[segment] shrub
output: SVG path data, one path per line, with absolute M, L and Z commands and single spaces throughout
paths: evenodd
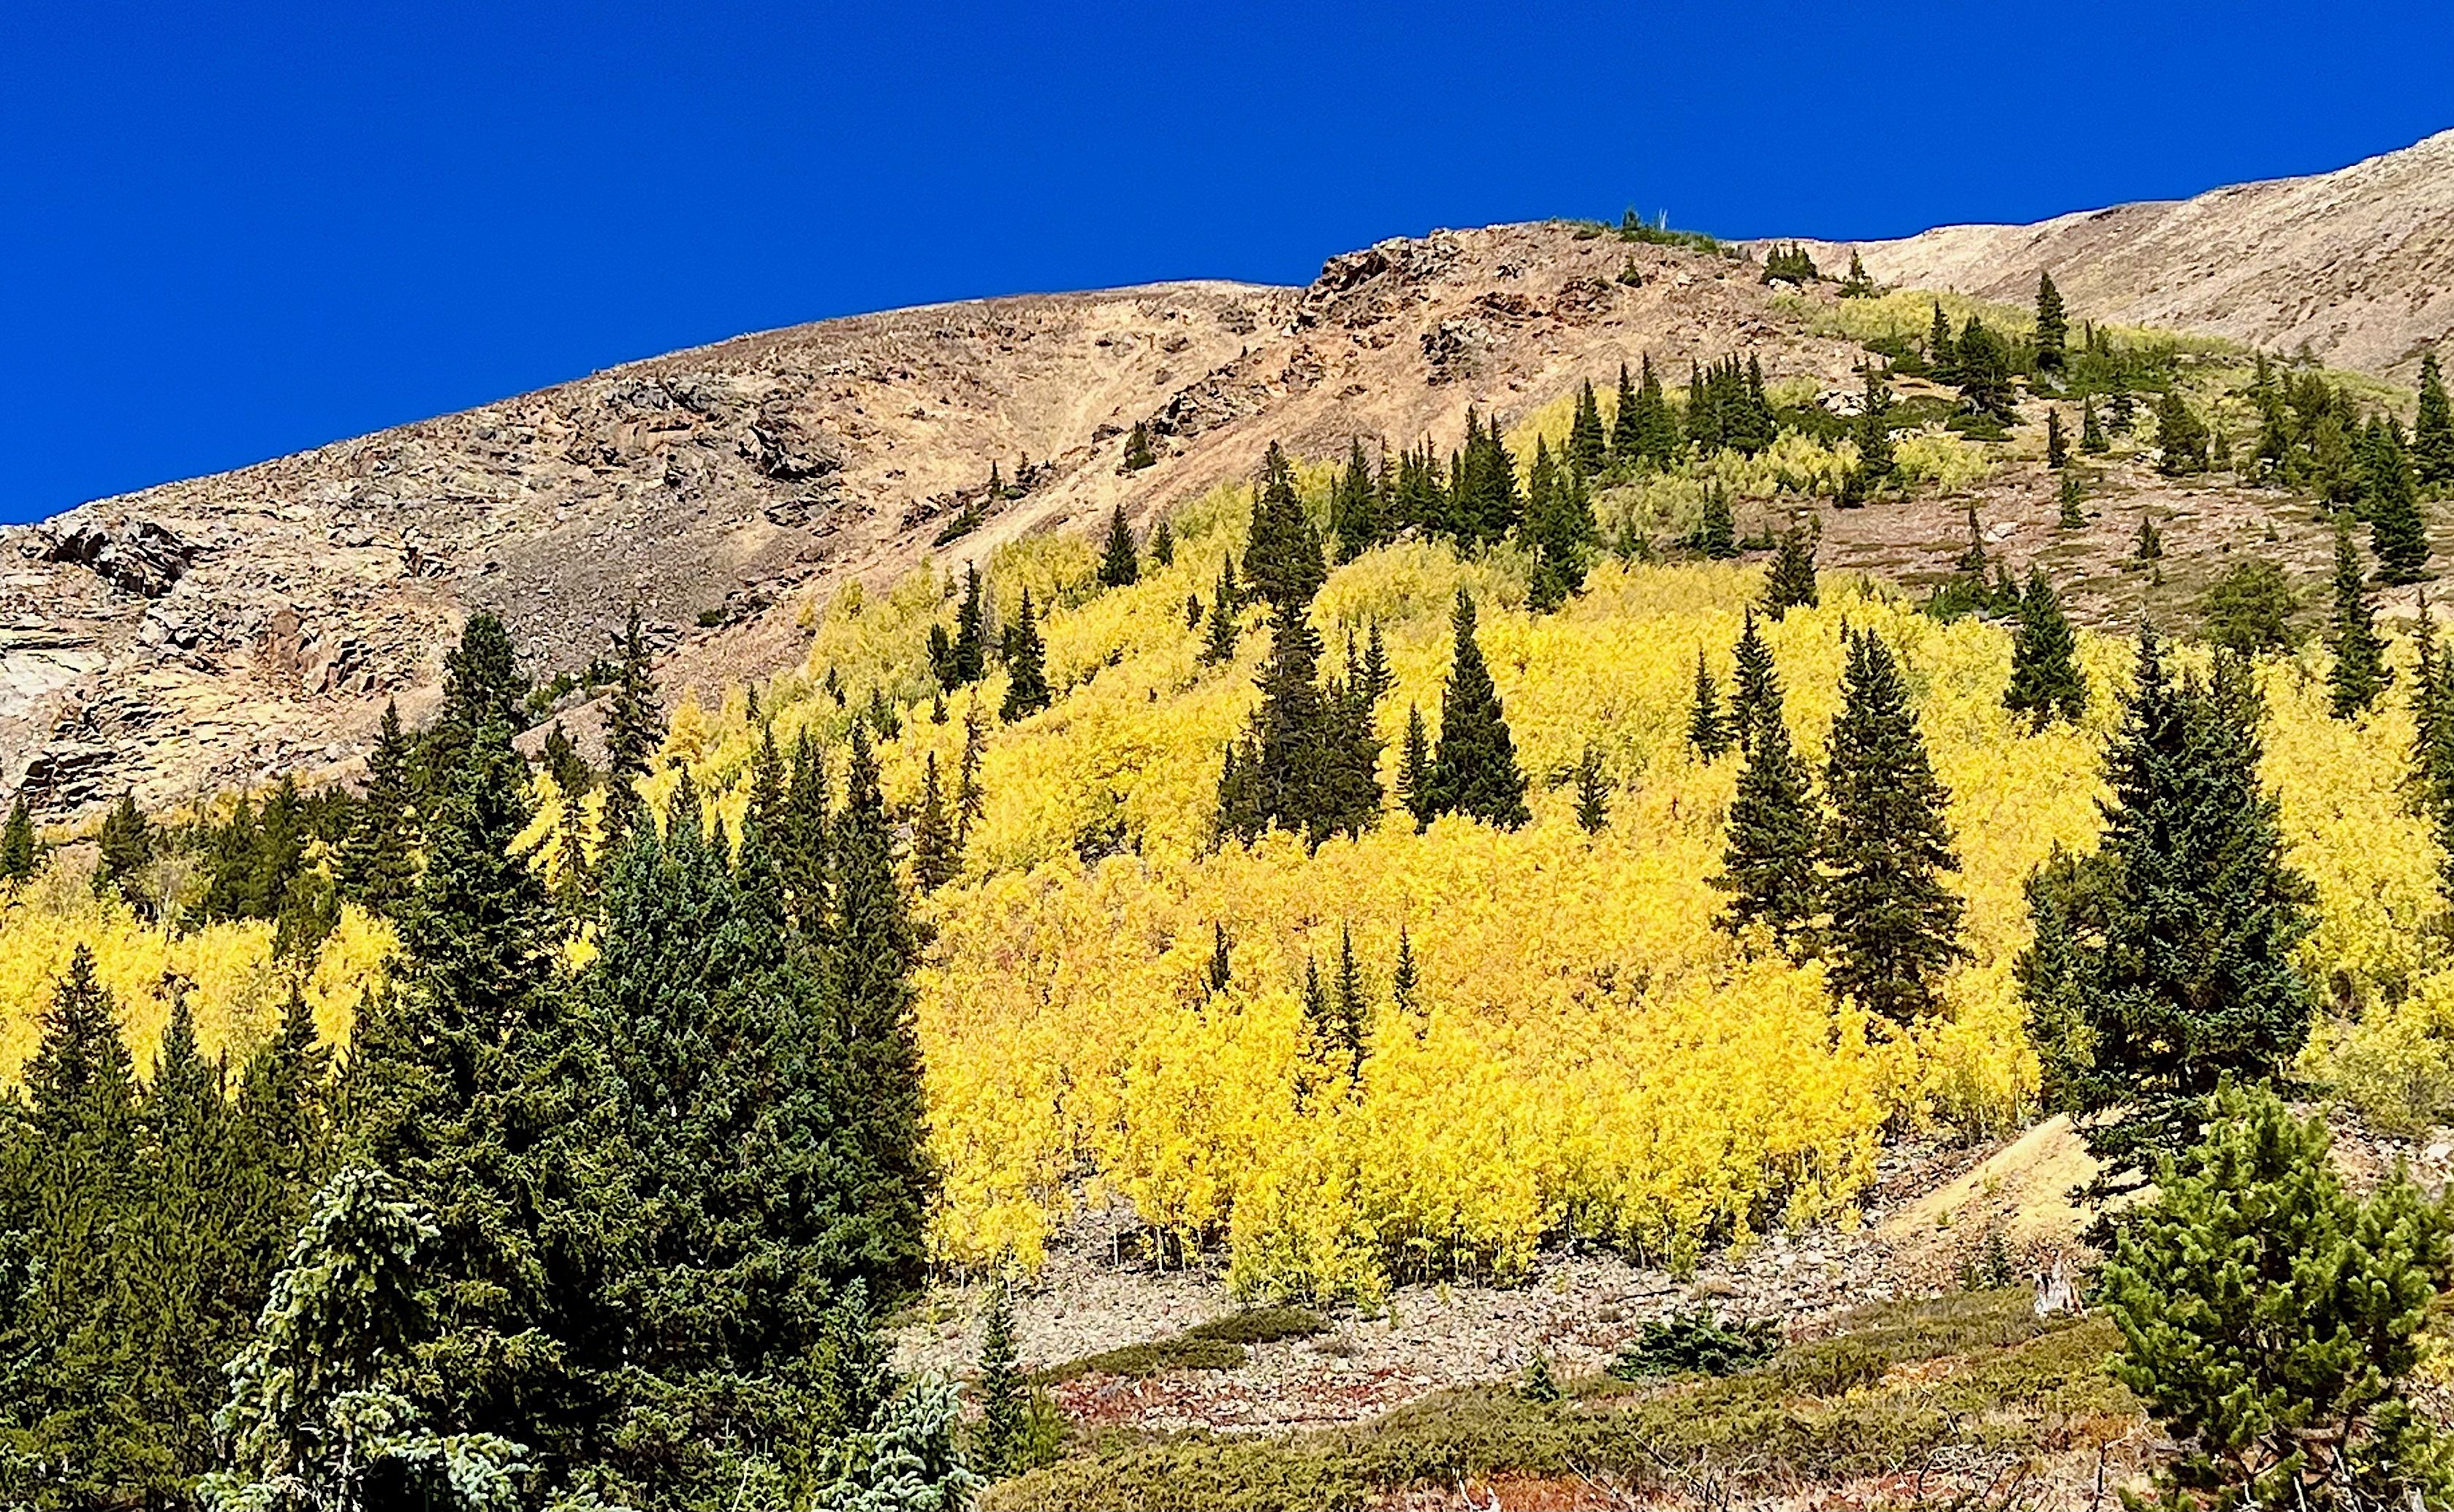
M 1768 1321 L 1723 1324 L 1708 1307 L 1647 1323 L 1640 1338 L 1627 1345 L 1610 1367 L 1610 1375 L 1628 1381 L 1679 1374 L 1729 1375 L 1758 1366 L 1772 1356 L 1780 1344 L 1777 1327 Z
M 2213 644 L 2252 655 L 2270 651 L 2289 651 L 2301 637 L 2293 619 L 2300 607 L 2299 599 L 2280 566 L 2264 558 L 2238 562 L 2206 590 L 2200 603 L 2204 636 Z
M 2446 1214 L 2399 1171 L 2365 1200 L 2350 1196 L 2329 1162 L 2323 1120 L 2297 1121 L 2270 1090 L 2220 1091 L 2206 1139 L 2159 1173 L 2160 1197 L 2122 1227 L 2103 1281 L 2110 1311 L 2125 1341 L 2114 1369 L 2181 1444 L 2181 1453 L 2160 1478 L 2174 1503 L 2345 1508 L 2433 1503 L 2454 1487 L 2454 1446 L 2414 1415 L 2402 1388 L 2419 1361 L 2419 1333 L 2454 1267 Z

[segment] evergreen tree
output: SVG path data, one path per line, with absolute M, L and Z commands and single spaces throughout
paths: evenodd
M 1358 681 L 1362 696 L 1376 705 L 1395 685 L 1394 674 L 1389 663 L 1379 621 L 1376 617 L 1370 624 L 1365 651 Z
M 1505 829 L 1517 829 L 1532 817 L 1524 800 L 1526 782 L 1517 764 L 1515 749 L 1499 699 L 1476 637 L 1476 610 L 1471 596 L 1460 588 L 1453 619 L 1453 664 L 1442 703 L 1439 736 L 1433 753 L 1430 788 L 1435 814 L 1463 814 Z
M 1129 473 L 1154 466 L 1157 459 L 1154 451 L 1147 421 L 1136 421 L 1129 433 L 1120 470 Z
M 2032 562 L 2024 593 L 2021 595 L 2012 651 L 2012 669 L 2002 703 L 2012 713 L 2025 716 L 2039 731 L 2058 717 L 2078 723 L 2090 701 L 2085 676 L 2077 664 L 2075 636 L 2055 591 L 2041 566 Z
M 1625 363 L 1619 365 L 1614 414 L 1610 433 L 1610 463 L 1616 468 L 1632 471 L 1640 465 L 1644 453 L 1644 439 L 1639 424 L 1639 403 L 1638 393 Z M 1649 375 L 1649 356 L 1646 363 Z
M 1751 607 L 1744 613 L 1741 636 L 1734 648 L 1736 677 L 1730 716 L 1725 728 L 1743 751 L 1750 746 L 1755 725 L 1766 716 L 1779 712 L 1780 694 L 1774 659 L 1759 629 Z
M 980 1412 L 973 1439 L 972 1467 L 986 1480 L 1000 1480 L 1027 1470 L 1030 1388 L 1017 1358 L 1011 1282 L 1000 1276 L 992 1285 L 984 1319 L 979 1369 L 972 1393 Z
M 923 797 L 914 823 L 914 875 L 922 892 L 934 891 L 955 878 L 960 869 L 960 847 L 954 821 L 948 814 L 940 783 L 935 752 L 932 751 L 926 756 Z
M 1926 348 L 1926 359 L 1936 381 L 1948 384 L 1957 382 L 1959 343 L 1950 321 L 1938 300 L 1934 302 Z
M 613 642 L 617 674 L 606 709 L 603 731 L 607 756 L 604 822 L 609 854 L 629 827 L 646 817 L 636 783 L 650 774 L 652 761 L 662 747 L 665 733 L 652 673 L 653 655 L 644 632 L 638 606 L 634 601 L 627 612 L 625 627 Z
M 2454 488 L 2454 402 L 2450 402 L 2435 350 L 2424 354 L 2419 379 L 2419 404 L 2412 436 L 2411 460 L 2419 484 L 2436 490 Z
M 1717 684 L 1706 665 L 1700 646 L 1698 653 L 1695 691 L 1687 732 L 1688 744 L 1703 761 L 1709 763 L 1719 758 L 1732 743 L 1729 727 L 1721 713 Z
M 1582 470 L 1573 464 L 1563 467 L 1553 464 L 1545 442 L 1538 438 L 1523 532 L 1536 555 L 1530 598 L 1537 611 L 1549 612 L 1583 589 L 1590 551 L 1598 534 Z
M 2017 414 L 2012 384 L 2011 358 L 2006 345 L 1974 314 L 1958 340 L 1952 380 L 1960 390 L 1963 412 L 2006 425 L 2016 421 Z
M 2207 430 L 2177 389 L 2168 389 L 2158 402 L 2157 428 L 2160 472 L 2171 477 L 2208 471 Z
M 424 1281 L 437 1361 L 499 1361 L 493 1369 L 445 1369 L 437 1378 L 439 1421 L 526 1440 L 539 1406 L 575 1388 L 576 1359 L 545 1345 L 575 1308 L 580 1282 L 539 1254 L 543 1232 L 557 1219 L 540 1200 L 563 1187 L 565 1139 L 573 1133 L 567 1088 L 554 1080 L 564 1022 L 553 979 L 560 930 L 543 880 L 514 845 L 531 821 L 525 768 L 502 721 L 490 719 L 469 738 L 429 832 L 428 864 L 400 919 L 399 988 L 371 1003 L 354 1035 L 351 1092 L 353 1150 L 397 1175 L 411 1195 L 435 1215 L 439 1235 Z
M 30 807 L 24 792 L 20 791 L 12 800 L 5 827 L 0 829 L 0 882 L 21 884 L 32 878 L 37 857 L 37 846 L 31 821 Z
M 2028 887 L 2036 939 L 2018 966 L 2035 1038 L 2047 1063 L 2048 1097 L 2058 1105 L 2101 1116 L 2082 1129 L 2092 1149 L 2117 1172 L 2139 1172 L 2142 1155 L 2184 1143 L 2219 1081 L 2227 1075 L 2259 1079 L 2281 1073 L 2304 1041 L 2315 1004 L 2295 953 L 2315 923 L 2310 887 L 2286 863 L 2277 800 L 2260 781 L 2259 698 L 2244 659 L 2220 653 L 2212 680 L 2170 680 L 2152 632 L 2143 632 L 2122 726 L 2107 752 L 2103 837 L 2097 855 L 2041 872 Z
M 1381 797 L 1375 774 L 1379 744 L 1370 723 L 1370 702 L 1352 679 L 1324 688 L 1318 683 L 1319 638 L 1303 603 L 1278 605 L 1274 615 L 1272 655 L 1257 680 L 1264 697 L 1240 751 L 1232 751 L 1222 771 L 1219 832 L 1249 841 L 1270 826 L 1300 832 L 1316 847 L 1333 834 L 1358 834 L 1376 820 Z
M 1840 296 L 1843 298 L 1868 298 L 1877 296 L 1879 290 L 1867 272 L 1858 252 L 1853 250 L 1849 269 L 1839 289 Z
M 1733 709 L 1744 759 L 1730 811 L 1722 873 L 1709 881 L 1732 898 L 1716 919 L 1717 925 L 1735 936 L 1761 924 L 1784 951 L 1803 951 L 1820 904 L 1817 859 L 1821 823 L 1806 770 L 1790 743 L 1779 681 L 1765 654 L 1760 670 L 1751 674 L 1748 642 L 1763 652 L 1750 615 L 1740 646 L 1739 696 Z
M 1214 922 L 1214 948 L 1205 978 L 1206 990 L 1211 994 L 1222 992 L 1232 983 L 1232 972 L 1230 944 L 1222 922 Z
M 2096 411 L 2094 398 L 2091 394 L 2083 403 L 2080 449 L 2084 454 L 2101 455 L 2109 452 L 2110 446 Z
M 1816 542 L 1794 518 L 1783 534 L 1775 558 L 1768 571 L 1761 604 L 1768 617 L 1780 621 L 1791 607 L 1815 607 L 1819 601 L 1815 564 Z
M 958 766 L 954 796 L 955 815 L 955 846 L 958 854 L 967 843 L 970 834 L 984 813 L 985 796 L 979 775 L 985 756 L 985 725 L 976 701 L 965 715 L 965 739 Z
M 1641 358 L 1642 379 L 1637 393 L 1634 424 L 1634 461 L 1665 469 L 1675 457 L 1681 442 L 1680 424 L 1668 403 L 1647 354 Z
M 115 886 L 130 904 L 140 904 L 144 901 L 139 882 L 153 858 L 155 836 L 148 817 L 135 803 L 131 793 L 125 793 L 105 817 L 97 837 L 96 890 Z
M 2049 273 L 2041 272 L 2035 304 L 2034 332 L 2035 364 L 2042 373 L 2059 373 L 2065 368 L 2068 322 L 2063 301 Z
M 2068 444 L 2057 410 L 2048 408 L 2045 451 L 2045 463 L 2049 470 L 2060 471 L 2067 468 L 2070 455 Z
M 1581 756 L 1577 771 L 1577 798 L 1576 815 L 1579 827 L 1588 835 L 1597 834 L 1608 824 L 1608 802 L 1610 788 L 1603 772 L 1599 753 L 1589 744 Z
M 1701 514 L 1694 538 L 1696 548 L 1707 558 L 1720 560 L 1735 558 L 1739 554 L 1735 531 L 1735 521 L 1727 495 L 1719 483 L 1708 485 L 1704 496 Z
M 1588 379 L 1582 384 L 1566 443 L 1564 456 L 1568 465 L 1588 476 L 1599 475 L 1607 461 L 1608 441 L 1599 411 L 1598 401 L 1592 382 Z
M 1407 929 L 1401 923 L 1400 937 L 1392 980 L 1392 1000 L 1401 1012 L 1412 1014 L 1419 1012 L 1419 978 Z
M 1358 437 L 1351 439 L 1350 454 L 1332 489 L 1330 525 L 1339 562 L 1348 561 L 1381 542 L 1387 533 L 1382 508 L 1382 495 Z
M 1097 580 L 1103 587 L 1116 588 L 1130 586 L 1137 582 L 1141 574 L 1137 548 L 1119 503 L 1114 511 L 1106 544 L 1097 574 Z
M 2333 660 L 2329 675 L 2332 712 L 2336 717 L 2347 719 L 2368 710 L 2392 675 L 2384 664 L 2384 647 L 2374 622 L 2374 610 L 2348 517 L 2339 515 L 2336 524 L 2333 615 L 2328 642 Z
M 1207 619 L 1204 643 L 1197 658 L 1206 665 L 1222 664 L 1234 658 L 1240 636 L 1239 611 L 1230 563 L 1222 563 L 1220 576 Z
M 1415 818 L 1417 834 L 1423 832 L 1439 813 L 1433 784 L 1431 748 L 1426 725 L 1418 706 L 1410 706 L 1398 779 L 1398 792 L 1402 804 Z
M 1350 1085 L 1358 1081 L 1366 1048 L 1370 1016 L 1369 995 L 1365 987 L 1348 926 L 1341 924 L 1338 974 L 1330 995 L 1329 1009 L 1333 1068 L 1341 1070 Z
M 2158 1174 L 2156 1199 L 2120 1224 L 2116 1253 L 2103 1273 L 2105 1300 L 2124 1341 L 2112 1371 L 2143 1402 L 2182 1451 L 2158 1472 L 2159 1505 L 2259 1506 L 2353 1509 L 2440 1504 L 2454 1488 L 2444 1434 L 2412 1409 L 2406 1384 L 2422 1362 L 2421 1338 L 2454 1270 L 2445 1209 L 2425 1198 L 2400 1168 L 2365 1200 L 2349 1194 L 2330 1159 L 2323 1120 L 2298 1121 L 2273 1092 L 2226 1086 L 2216 1097 L 2205 1137 Z
M 966 566 L 965 591 L 956 610 L 955 630 L 949 649 L 947 687 L 957 688 L 978 681 L 985 674 L 987 662 L 987 632 L 982 580 L 976 563 Z
M 911 978 L 918 945 L 893 862 L 893 829 L 879 789 L 877 764 L 864 736 L 853 732 L 843 807 L 831 837 L 835 901 L 825 976 L 830 1038 L 844 1059 L 840 1083 L 857 1099 L 847 1162 L 859 1176 L 841 1186 L 846 1211 L 862 1226 L 861 1273 L 880 1300 L 895 1301 L 917 1289 L 926 1272 L 925 1216 L 935 1194 L 937 1176 L 926 1147 L 921 1061 L 915 1022 Z
M 410 897 L 416 879 L 416 829 L 411 766 L 413 749 L 403 732 L 395 702 L 388 700 L 375 745 L 369 756 L 367 788 L 338 858 L 343 894 L 365 907 L 388 916 L 395 914 Z
M 1937 1010 L 1936 980 L 1948 966 L 1969 955 L 1957 937 L 1963 904 L 1941 882 L 1941 875 L 1960 870 L 1945 816 L 1949 796 L 1936 777 L 1892 652 L 1869 630 L 1851 636 L 1842 682 L 1842 707 L 1833 724 L 1825 784 L 1831 815 L 1821 833 L 1829 980 L 1836 991 L 1868 1010 L 1904 1024 Z
M 2065 471 L 2058 487 L 2057 494 L 2059 507 L 2057 528 L 2066 530 L 2084 529 L 2089 520 L 2082 506 L 2084 494 L 2076 471 Z
M 2397 584 L 2415 583 L 2426 575 L 2429 548 L 2416 485 L 2399 426 L 2390 421 L 2371 427 L 2372 440 L 2362 450 L 2359 509 L 2371 522 L 2371 545 L 2383 581 Z
M 1865 491 L 1879 490 L 1896 474 L 1897 467 L 1888 418 L 1893 397 L 1881 377 L 1871 367 L 1864 375 L 1864 393 L 1856 429 L 1858 458 L 1854 471 Z
M 1150 551 L 1153 561 L 1161 568 L 1172 567 L 1175 559 L 1175 540 L 1172 522 L 1163 515 L 1154 530 L 1150 541 Z
M 1297 492 L 1292 465 L 1275 441 L 1265 458 L 1261 481 L 1256 492 L 1242 578 L 1256 595 L 1272 603 L 1308 603 L 1326 578 L 1321 544 Z
M 260 1512 L 266 1508 L 315 1508 L 319 1512 L 365 1512 L 413 1505 L 490 1512 L 517 1504 L 528 1453 L 521 1444 L 495 1435 L 437 1432 L 415 1399 L 415 1346 L 428 1325 L 425 1267 L 437 1251 L 438 1229 L 429 1216 L 379 1171 L 355 1166 L 335 1176 L 319 1196 L 272 1286 L 254 1337 L 230 1368 L 231 1394 L 216 1421 L 229 1442 L 231 1468 L 208 1475 L 197 1490 L 209 1512 Z
M 1044 668 L 1045 646 L 1035 622 L 1031 595 L 1027 587 L 1022 593 L 1016 619 L 1010 635 L 1007 657 L 1009 683 L 1000 707 L 999 719 L 1010 724 L 1050 707 L 1052 697 Z

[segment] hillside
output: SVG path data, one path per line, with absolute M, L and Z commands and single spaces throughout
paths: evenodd
M 2303 352 L 2325 364 L 2409 381 L 2421 355 L 2454 331 L 2454 130 L 2334 171 L 2222 188 L 2182 200 L 2143 202 L 2068 213 L 2032 224 L 1946 226 L 1897 240 L 1850 243 L 1808 242 L 1824 267 L 1844 269 L 1853 250 L 1882 283 L 2018 301 L 2032 295 L 2040 272 L 2049 271 L 2077 310 L 2096 319 L 2207 333 L 2282 355 Z
M 791 661 L 801 605 L 849 579 L 882 585 L 919 560 L 969 502 L 984 506 L 985 523 L 939 554 L 962 561 L 1036 531 L 1100 518 L 1119 503 L 1136 518 L 1250 472 L 1273 438 L 1306 455 L 1340 450 L 1355 432 L 1392 440 L 1455 432 L 1469 405 L 1518 414 L 1648 351 L 1671 369 L 1744 348 L 1773 375 L 1843 382 L 1855 349 L 1782 316 L 1750 267 L 1677 249 L 1628 247 L 1540 224 L 1437 234 L 1337 257 L 1306 291 L 1196 283 L 901 311 L 756 335 L 625 367 L 564 387 L 228 474 L 95 503 L 39 525 L 0 532 L 0 788 L 26 784 L 50 818 L 71 818 L 131 788 L 149 804 L 292 771 L 332 771 L 361 750 L 387 697 L 413 716 L 431 706 L 443 646 L 461 617 L 482 608 L 505 616 L 540 675 L 584 672 L 635 598 L 669 655 L 667 682 L 712 687 Z M 1142 421 L 1159 440 L 1157 467 L 1120 474 L 1126 433 Z M 1020 496 L 984 498 L 991 465 Z M 1633 258 L 1646 285 L 1617 282 Z

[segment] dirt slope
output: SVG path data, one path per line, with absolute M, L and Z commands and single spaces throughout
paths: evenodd
M 1809 242 L 1820 265 L 1837 272 L 1855 250 L 1877 280 L 1895 286 L 1944 289 L 2018 303 L 2032 298 L 2040 271 L 2050 271 L 2074 310 L 2102 320 L 2203 331 L 2284 354 L 2305 348 L 2322 362 L 2408 381 L 2423 352 L 2454 331 L 2454 130 L 2332 172 L 2222 188 L 2185 200 L 2135 203 L 2020 226 L 1951 225 L 1900 240 L 1854 243 Z
M 992 505 L 987 526 L 935 554 L 955 562 L 1028 532 L 1099 519 L 1119 504 L 1136 517 L 1252 471 L 1274 437 L 1302 455 L 1341 452 L 1351 432 L 1402 444 L 1426 432 L 1452 445 L 1469 403 L 1509 418 L 1648 351 L 1673 368 L 1741 348 L 1759 353 L 1769 377 L 1810 373 L 1844 385 L 1852 350 L 1796 331 L 1745 264 L 1667 249 L 1635 248 L 1643 287 L 1618 282 L 1630 249 L 1539 224 L 1398 240 L 1334 259 L 1309 290 L 1196 282 L 916 309 L 794 328 L 634 364 L 557 388 L 230 473 L 97 502 L 38 525 L 0 531 L 0 792 L 25 784 L 47 821 L 71 821 L 131 789 L 149 804 L 295 770 L 313 776 L 347 770 L 392 696 L 412 718 L 433 698 L 441 653 L 462 618 L 479 607 L 504 615 L 541 673 L 585 667 L 635 597 L 665 649 L 668 690 L 775 669 L 797 657 L 799 606 L 849 578 L 883 580 L 923 559 L 945 521 L 978 497 L 992 460 L 1026 492 Z M 1162 461 L 1143 473 L 1118 472 L 1127 430 L 1145 419 L 1157 434 Z

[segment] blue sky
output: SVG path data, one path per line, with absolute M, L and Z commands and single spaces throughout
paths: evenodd
M 1434 227 L 1638 209 L 1720 234 L 1898 234 L 1943 221 L 2014 218 L 2333 167 L 2454 125 L 2454 9 L 2439 4 L 1816 5 L 1380 5 L 763 6 L 691 3 L 144 6 L 88 1 L 8 7 L 0 31 L 0 520 L 30 519 L 91 497 L 255 460 L 749 330 L 935 299 L 1206 274 L 1300 283 L 1338 251 Z

